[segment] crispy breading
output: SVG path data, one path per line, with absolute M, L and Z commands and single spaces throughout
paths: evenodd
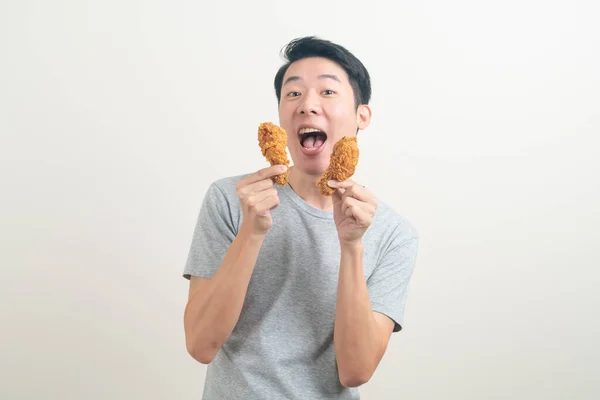
M 287 156 L 286 150 L 287 144 L 287 134 L 284 129 L 270 122 L 262 122 L 258 129 L 258 141 L 263 155 L 271 165 L 285 165 L 289 167 L 290 162 Z M 283 174 L 277 175 L 272 177 L 273 182 L 282 186 L 284 186 L 288 182 L 289 168 Z
M 328 196 L 332 195 L 334 190 L 327 185 L 328 180 L 333 180 L 341 182 L 350 178 L 354 173 L 358 162 L 359 152 L 356 137 L 343 137 L 334 145 L 329 165 L 325 172 L 316 185 L 319 186 L 321 194 Z

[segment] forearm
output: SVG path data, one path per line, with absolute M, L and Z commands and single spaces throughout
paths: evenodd
M 193 349 L 194 357 L 204 363 L 209 363 L 230 335 L 238 321 L 245 299 L 249 283 L 264 237 L 252 234 L 242 226 L 239 233 L 232 243 L 221 264 L 205 289 L 192 293 L 186 307 L 184 318 L 188 349 Z
M 334 345 L 340 380 L 344 386 L 359 386 L 368 380 L 373 371 L 380 340 L 376 323 L 369 300 L 362 259 L 364 250 L 362 244 L 357 246 L 342 246 L 337 298 L 334 334 Z

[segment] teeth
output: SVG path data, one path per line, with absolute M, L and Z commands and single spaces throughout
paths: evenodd
M 312 128 L 303 128 L 299 130 L 299 134 L 304 134 L 314 132 L 321 132 L 320 130 Z

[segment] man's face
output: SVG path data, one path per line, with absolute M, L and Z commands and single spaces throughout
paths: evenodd
M 336 63 L 328 59 L 312 57 L 300 60 L 291 64 L 283 78 L 279 111 L 280 126 L 285 129 L 288 135 L 288 147 L 295 166 L 309 175 L 320 175 L 326 170 L 334 144 L 344 136 L 356 136 L 357 128 L 364 129 L 370 116 L 370 110 L 364 105 L 356 110 L 353 90 L 346 72 Z

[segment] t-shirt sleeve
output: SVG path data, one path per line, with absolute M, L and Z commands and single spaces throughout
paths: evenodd
M 402 330 L 404 312 L 408 291 L 409 282 L 414 269 L 417 257 L 419 237 L 416 231 L 408 238 L 404 235 L 393 238 L 380 260 L 367 280 L 367 284 L 372 310 L 386 315 L 395 322 L 393 333 Z
M 206 193 L 196 223 L 190 248 L 183 275 L 188 280 L 192 275 L 204 278 L 212 278 L 219 267 L 236 235 L 237 230 L 232 213 L 231 206 L 222 190 L 213 182 Z

